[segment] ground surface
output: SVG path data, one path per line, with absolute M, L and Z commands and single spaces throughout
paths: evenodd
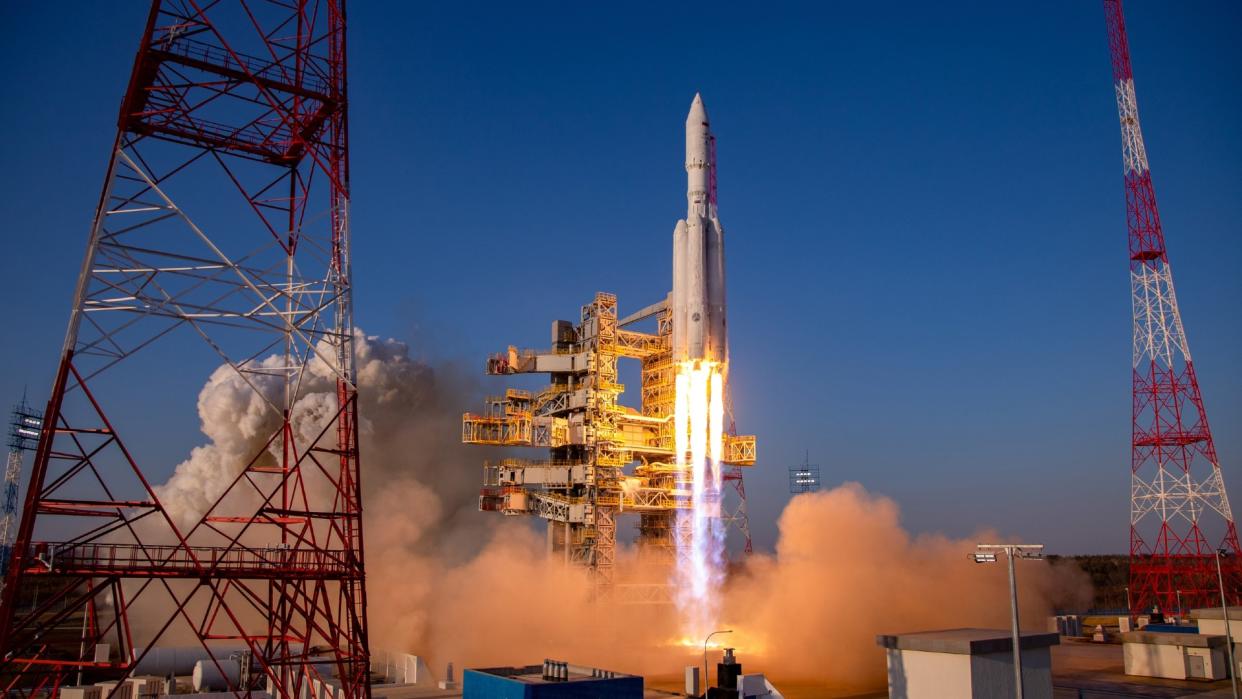
M 1071 641 L 1063 639 L 1061 645 L 1052 647 L 1052 658 L 1055 699 L 1225 699 L 1233 697 L 1229 680 L 1213 682 L 1168 680 L 1124 675 L 1122 645 Z M 866 693 L 831 686 L 825 683 L 782 682 L 777 678 L 771 678 L 787 699 L 881 699 L 888 696 L 884 690 Z M 647 688 L 676 692 L 682 687 L 682 677 L 646 677 Z
M 1118 644 L 1099 644 L 1063 640 L 1062 645 L 1052 647 L 1052 659 L 1056 699 L 1213 699 L 1217 697 L 1233 697 L 1229 680 L 1212 682 L 1172 680 L 1129 676 L 1124 674 L 1122 646 Z
M 772 682 L 782 693 L 786 699 L 876 699 L 887 696 L 887 692 L 875 692 L 859 694 L 857 689 L 838 688 L 822 682 L 782 682 L 775 678 L 771 678 Z M 680 692 L 684 686 L 684 679 L 679 676 L 646 676 L 645 680 L 646 688 L 674 693 L 671 696 L 684 697 Z

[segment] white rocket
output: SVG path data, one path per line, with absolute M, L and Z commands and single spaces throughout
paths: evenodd
M 715 149 L 707 114 L 701 96 L 696 92 L 686 122 L 686 159 L 688 212 L 685 219 L 677 222 L 673 237 L 673 284 L 671 296 L 672 318 L 672 357 L 675 362 L 705 360 L 727 362 L 725 275 L 723 231 L 717 215 L 714 189 L 715 165 L 713 161 Z

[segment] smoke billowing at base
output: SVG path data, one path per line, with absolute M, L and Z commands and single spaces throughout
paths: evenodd
M 673 646 L 680 627 L 675 609 L 665 606 L 612 606 L 591 601 L 586 574 L 546 557 L 544 535 L 522 522 L 489 518 L 476 510 L 480 465 L 459 443 L 461 409 L 475 393 L 469 379 L 451 367 L 433 367 L 411 359 L 406 344 L 359 334 L 356 341 L 360 407 L 370 636 L 373 653 L 385 650 L 420 654 L 437 670 L 451 660 L 457 667 L 531 663 L 547 656 L 650 676 L 678 674 L 683 666 L 701 662 L 701 649 Z M 1004 566 L 978 566 L 967 560 L 976 539 L 957 540 L 938 535 L 912 535 L 901 527 L 898 505 L 853 483 L 832 490 L 794 497 L 779 517 L 779 538 L 774 555 L 756 554 L 732 570 L 723 587 L 722 628 L 736 629 L 728 640 L 748 666 L 779 680 L 812 681 L 842 688 L 883 686 L 884 656 L 873 640 L 878 633 L 972 626 L 1008 627 L 1009 606 Z M 158 491 L 174 517 L 187 521 L 199 516 L 269 435 L 271 418 L 231 368 L 223 367 L 208 380 L 197 401 L 203 430 L 211 442 L 195 450 Z M 1077 567 L 1025 561 L 1019 573 L 1024 627 L 1042 629 L 1043 619 L 1055 606 L 1080 606 L 1090 600 L 1089 582 Z M 297 405 L 310 414 L 335 399 L 327 374 Z M 618 570 L 624 570 L 634 551 L 619 551 Z M 980 531 L 978 539 L 999 539 L 994 532 Z

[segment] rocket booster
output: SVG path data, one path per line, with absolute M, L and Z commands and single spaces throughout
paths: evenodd
M 671 296 L 672 318 L 672 357 L 675 362 L 705 360 L 722 363 L 727 361 L 725 278 L 723 231 L 717 215 L 714 188 L 715 167 L 713 139 L 706 110 L 700 95 L 696 93 L 686 120 L 686 160 L 688 208 L 686 218 L 677 222 L 673 237 L 673 288 Z

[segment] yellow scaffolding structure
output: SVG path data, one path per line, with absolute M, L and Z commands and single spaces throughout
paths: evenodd
M 679 513 L 692 507 L 687 473 L 675 465 L 672 423 L 675 369 L 670 357 L 671 315 L 665 308 L 656 313 L 657 332 L 653 334 L 618 327 L 616 296 L 601 292 L 582 308 L 578 324 L 557 320 L 553 325 L 552 346 L 546 350 L 509 348 L 486 358 L 487 374 L 547 373 L 551 383 L 537 392 L 509 389 L 502 395 L 487 398 L 484 412 L 463 414 L 462 442 L 492 446 L 526 446 L 548 448 L 549 458 L 541 460 L 505 459 L 485 464 L 479 509 L 511 515 L 532 515 L 548 521 L 548 552 L 589 569 L 599 594 L 642 589 L 635 599 L 668 601 L 672 596 L 652 591 L 665 585 L 616 585 L 616 516 L 638 514 L 643 560 L 668 561 L 675 555 L 677 541 L 690 535 Z M 623 358 L 641 361 L 641 407 L 637 410 L 618 403 L 625 388 L 618 380 L 618 361 Z M 728 436 L 725 443 L 726 463 L 749 466 L 755 462 L 755 436 Z

